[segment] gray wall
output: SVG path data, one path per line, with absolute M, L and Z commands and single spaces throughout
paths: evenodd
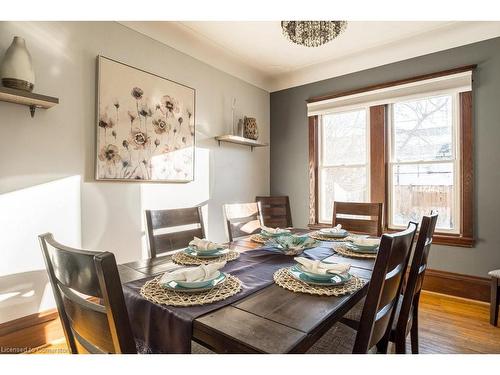
M 500 37 L 485 41 L 363 71 L 310 84 L 271 93 L 271 193 L 290 195 L 294 226 L 305 226 L 308 221 L 308 141 L 307 113 L 305 100 L 314 96 L 357 88 L 379 83 L 471 64 L 478 64 L 474 82 L 475 180 L 475 228 L 477 236 L 477 244 L 475 248 L 462 248 L 447 246 L 433 246 L 430 258 L 430 268 L 485 277 L 488 270 L 500 267 L 500 226 L 499 222 L 500 202 Z
M 214 68 L 115 22 L 0 22 L 0 59 L 16 34 L 24 37 L 33 59 L 36 76 L 35 92 L 60 97 L 60 104 L 47 111 L 39 110 L 33 120 L 26 107 L 0 102 L 0 217 L 6 220 L 0 222 L 0 295 L 8 297 L 0 302 L 0 322 L 12 319 L 51 307 L 50 288 L 46 287 L 45 271 L 36 235 L 44 231 L 52 231 L 61 241 L 77 246 L 114 252 L 119 263 L 138 259 L 144 254 L 143 211 L 147 208 L 171 208 L 208 203 L 204 213 L 210 239 L 218 241 L 226 239 L 222 216 L 222 204 L 241 201 L 253 201 L 256 195 L 269 194 L 269 148 L 259 148 L 251 152 L 249 148 L 227 144 L 218 147 L 213 137 L 227 133 L 230 128 L 232 98 L 237 97 L 236 116 L 246 115 L 257 118 L 262 142 L 269 142 L 269 122 L 270 108 L 269 93 Z M 196 88 L 196 141 L 197 145 L 195 182 L 187 184 L 106 183 L 94 181 L 95 114 L 96 92 L 96 57 L 98 53 Z

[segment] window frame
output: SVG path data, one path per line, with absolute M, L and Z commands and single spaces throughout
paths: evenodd
M 371 199 L 371 175 L 370 140 L 371 139 L 370 132 L 370 106 L 358 106 L 356 107 L 340 107 L 319 116 L 318 117 L 318 191 L 317 195 L 318 205 L 318 218 L 317 222 L 320 224 L 327 224 L 332 221 L 332 216 L 328 221 L 324 221 L 321 215 L 321 202 L 322 198 L 321 194 L 322 180 L 322 173 L 323 169 L 349 167 L 353 168 L 360 167 L 366 167 L 367 189 L 367 200 Z M 365 110 L 365 122 L 366 126 L 365 130 L 366 138 L 366 158 L 364 164 L 347 164 L 323 165 L 323 151 L 325 144 L 325 140 L 322 135 L 324 128 L 323 117 L 326 116 L 336 114 L 361 111 Z
M 455 144 L 456 149 L 456 167 L 460 170 L 455 176 L 458 181 L 457 187 L 459 191 L 456 195 L 460 202 L 457 208 L 460 212 L 459 233 L 444 232 L 440 230 L 435 232 L 433 240 L 435 244 L 464 247 L 474 247 L 475 243 L 474 228 L 474 161 L 473 138 L 473 89 L 457 92 L 456 109 L 459 113 L 455 117 L 458 122 L 455 127 L 457 140 Z M 384 231 L 393 232 L 397 230 L 388 225 L 388 208 L 389 172 L 388 143 L 390 139 L 388 135 L 389 103 L 367 103 L 369 114 L 370 147 L 369 151 L 370 177 L 370 200 L 384 203 Z M 308 119 L 309 141 L 309 228 L 314 229 L 332 226 L 331 224 L 319 223 L 318 218 L 318 191 L 319 115 L 309 115 Z M 390 82 L 383 83 L 341 93 L 334 93 L 308 99 L 307 104 L 380 89 L 469 71 L 472 73 L 472 84 L 474 80 L 474 72 L 476 65 L 466 66 Z M 417 96 L 429 97 L 428 93 Z
M 387 162 L 388 166 L 387 177 L 387 229 L 400 230 L 407 227 L 403 225 L 393 224 L 393 172 L 396 165 L 447 164 L 448 163 L 453 165 L 453 186 L 454 190 L 453 199 L 454 208 L 453 217 L 456 227 L 451 229 L 439 228 L 436 227 L 436 232 L 456 235 L 460 235 L 462 210 L 460 197 L 461 195 L 460 140 L 459 134 L 460 126 L 460 96 L 458 92 L 454 91 L 444 92 L 440 91 L 438 92 L 430 92 L 410 98 L 402 98 L 387 105 L 387 132 L 386 136 L 388 141 L 387 154 Z M 394 105 L 398 103 L 438 97 L 440 96 L 450 96 L 452 101 L 452 158 L 441 161 L 432 160 L 396 161 L 393 158 L 393 152 L 395 148 L 394 125 Z

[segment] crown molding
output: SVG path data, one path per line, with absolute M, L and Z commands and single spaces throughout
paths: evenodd
M 196 59 L 226 73 L 253 85 L 266 91 L 270 92 L 271 77 L 263 72 L 256 69 L 246 64 L 223 47 L 219 45 L 215 42 L 201 35 L 179 22 L 173 21 L 123 21 L 118 23 L 124 26 L 149 37 Z
M 334 59 L 321 63 L 308 66 L 273 78 L 270 86 L 272 92 L 303 85 L 364 70 L 433 53 L 493 38 L 500 36 L 500 22 L 481 22 L 458 22 L 435 30 L 381 46 L 376 47 L 338 59 Z
M 404 60 L 493 38 L 500 36 L 500 22 L 491 21 L 455 22 L 434 30 L 397 41 L 378 46 L 340 58 L 334 59 L 304 67 L 279 75 L 271 75 L 247 64 L 230 51 L 226 49 L 215 41 L 207 38 L 179 22 L 124 21 L 119 23 L 126 27 L 136 31 L 222 71 L 244 81 L 269 92 L 277 91 L 344 75 Z

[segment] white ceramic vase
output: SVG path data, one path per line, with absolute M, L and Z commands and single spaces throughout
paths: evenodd
M 25 39 L 15 36 L 12 43 L 6 52 L 0 68 L 0 76 L 3 86 L 32 92 L 34 87 L 35 77 L 31 56 L 26 47 Z

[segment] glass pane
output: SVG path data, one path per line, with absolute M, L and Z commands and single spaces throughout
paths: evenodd
M 332 222 L 333 204 L 335 200 L 340 201 L 361 202 L 368 201 L 368 188 L 366 167 L 334 167 L 321 170 L 320 203 L 319 201 L 320 211 L 319 221 L 324 222 Z
M 455 208 L 454 199 L 455 189 L 453 185 L 454 180 L 452 163 L 434 164 L 393 165 L 392 178 L 393 183 L 392 192 L 392 221 L 394 225 L 406 226 L 410 220 L 420 222 L 421 218 L 424 214 L 428 214 L 433 210 L 437 210 L 439 215 L 437 225 L 440 229 L 454 229 L 458 223 L 454 223 L 454 212 Z
M 362 110 L 324 115 L 322 132 L 323 142 L 322 147 L 323 165 L 338 165 L 361 164 L 366 163 L 367 144 L 366 133 L 367 122 L 366 119 L 366 110 Z
M 393 156 L 394 161 L 418 161 L 423 160 L 430 161 L 447 159 L 451 159 L 453 155 L 452 139 L 452 97 L 449 95 L 396 103 L 393 106 L 393 133 L 395 150 Z

